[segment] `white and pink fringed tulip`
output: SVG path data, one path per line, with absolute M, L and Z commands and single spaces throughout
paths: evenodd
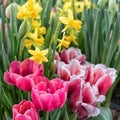
M 62 50 L 60 54 L 61 61 L 65 62 L 67 64 L 73 59 L 75 59 L 79 61 L 81 63 L 83 63 L 85 61 L 86 57 L 86 56 L 81 53 L 80 49 L 71 47 L 71 48 L 66 49 L 68 50 L 64 49 Z
M 12 112 L 13 116 L 13 120 L 40 120 L 39 115 L 38 117 L 38 112 L 34 105 L 31 101 L 23 100 L 18 104 L 15 104 L 12 109 L 13 114 Z
M 59 77 L 65 81 L 69 81 L 77 77 L 78 79 L 78 77 L 81 78 L 85 78 L 85 67 L 80 64 L 78 60 L 74 59 L 70 61 L 69 64 L 65 64 L 64 62 L 60 62 L 58 66 L 58 73 Z
M 83 120 L 87 118 L 93 116 L 91 117 L 97 116 L 100 112 L 100 111 L 96 106 L 98 102 L 103 102 L 105 100 L 105 96 L 103 95 L 99 95 L 99 94 L 98 90 L 96 86 L 91 86 L 89 82 L 85 83 L 86 82 L 82 81 L 77 80 L 76 82 L 75 80 L 75 85 L 73 81 L 71 82 L 70 86 L 69 90 L 70 88 L 69 101 L 69 105 L 72 111 L 77 113 L 78 115 L 79 120 Z M 75 86 L 76 83 L 80 83 L 78 84 Z
M 116 73 L 117 71 L 113 68 L 107 68 L 105 65 L 101 64 L 93 65 L 91 64 L 88 69 L 86 76 L 86 82 L 89 82 L 92 86 L 93 84 L 98 87 L 99 93 L 100 94 L 105 95 L 114 82 L 117 76 Z
M 65 104 L 67 97 L 68 88 L 68 84 L 67 83 L 62 81 L 62 80 L 58 78 L 54 78 L 56 79 L 53 79 L 49 81 L 50 80 L 46 81 L 42 81 L 39 83 L 34 87 L 33 88 L 31 94 L 32 100 L 35 106 L 39 109 L 43 111 L 52 111 L 58 108 L 60 108 Z
M 69 91 L 68 89 L 69 97 L 69 104 L 72 111 L 77 113 L 79 117 L 79 120 L 83 120 L 87 118 L 93 116 L 91 117 L 97 116 L 100 112 L 100 110 L 96 106 L 98 102 L 103 102 L 105 99 L 105 95 L 114 82 L 116 78 L 116 70 L 112 68 L 108 68 L 104 65 L 100 64 L 96 65 L 91 64 L 91 65 L 86 67 L 86 70 L 85 79 L 79 78 L 79 77 L 70 81 L 69 84 Z
M 43 65 L 40 65 L 29 59 L 25 59 L 23 62 L 17 61 L 13 61 L 10 65 L 9 71 L 6 71 L 4 74 L 4 81 L 9 84 L 11 85 L 15 85 L 16 86 L 20 89 L 26 91 L 31 91 L 32 88 L 35 84 L 33 80 L 34 78 L 39 76 L 43 76 L 44 72 Z

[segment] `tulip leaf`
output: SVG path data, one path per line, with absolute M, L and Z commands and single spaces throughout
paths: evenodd
M 96 117 L 92 117 L 87 120 L 114 120 L 112 118 L 112 114 L 109 108 L 105 107 L 100 107 L 101 113 Z
M 100 28 L 101 15 L 101 11 L 99 10 L 98 9 L 97 14 L 95 20 L 94 28 L 93 33 L 93 38 L 91 46 L 91 62 L 94 63 L 96 62 L 97 51 L 98 49 L 99 35 L 100 31 L 99 32 Z
M 65 105 L 64 104 L 63 111 L 62 120 L 69 120 L 69 116 Z
M 6 112 L 5 115 L 6 120 L 12 120 L 12 118 L 10 118 L 7 114 Z

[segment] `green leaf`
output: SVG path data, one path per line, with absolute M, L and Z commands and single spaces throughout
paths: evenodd
M 7 70 L 10 63 L 7 55 L 5 51 L 5 49 L 2 43 L 2 49 L 3 57 L 2 55 L 3 59 L 3 63 L 5 72 Z
M 49 46 L 50 41 L 51 37 L 52 27 L 50 25 L 49 28 L 48 27 L 47 32 L 45 36 L 45 47 L 48 48 Z
M 105 107 L 100 107 L 101 113 L 96 117 L 92 117 L 87 120 L 114 120 L 112 118 L 112 114 L 110 109 Z
M 62 113 L 61 109 L 56 109 L 56 110 L 50 113 L 50 120 L 60 120 L 61 114 L 62 116 L 61 111 Z
M 43 0 L 42 2 L 42 6 L 43 10 L 41 14 L 41 22 L 43 26 L 44 24 L 47 28 L 49 22 L 51 10 L 52 8 L 53 0 Z
M 101 15 L 101 10 L 98 10 L 95 21 L 93 34 L 93 38 L 91 48 L 91 62 L 94 63 L 96 62 L 96 58 L 98 49 L 99 35 L 100 30 L 99 32 L 100 27 Z
M 62 120 L 69 120 L 69 117 L 65 104 L 63 108 L 65 109 L 63 109 Z
M 114 24 L 114 26 L 111 40 L 110 47 L 109 46 L 107 58 L 105 64 L 108 66 L 110 66 L 110 64 L 113 58 L 113 56 L 115 52 L 118 40 L 120 37 L 120 33 L 119 35 L 120 31 L 120 21 L 119 23 L 120 19 L 120 14 L 118 14 L 116 21 Z

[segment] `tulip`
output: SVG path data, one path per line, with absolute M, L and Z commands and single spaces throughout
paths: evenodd
M 99 95 L 99 94 L 98 90 L 96 86 L 91 86 L 89 82 L 86 83 L 83 81 L 76 80 L 75 83 L 72 81 L 69 86 L 70 86 L 69 89 L 70 89 L 69 100 L 69 105 L 73 112 L 76 112 L 78 115 L 79 120 L 82 120 L 92 116 L 93 117 L 97 116 L 100 112 L 100 111 L 96 106 L 98 102 L 103 102 L 105 100 L 105 96 L 103 95 Z
M 99 93 L 100 94 L 105 95 L 114 82 L 117 76 L 116 74 L 116 70 L 112 68 L 108 68 L 104 65 L 100 64 L 96 65 L 91 65 L 88 69 L 86 77 L 86 81 L 90 83 L 91 85 L 93 84 L 98 87 Z
M 6 71 L 4 74 L 4 78 L 5 82 L 11 85 L 14 85 L 18 87 L 19 89 L 27 91 L 31 91 L 32 88 L 35 84 L 33 80 L 35 77 L 39 76 L 43 76 L 44 72 L 43 67 L 42 65 L 39 65 L 33 61 L 29 59 L 26 59 L 22 62 L 18 61 L 13 61 L 10 65 L 9 71 Z
M 78 78 L 84 78 L 85 76 L 85 67 L 81 65 L 80 64 L 78 60 L 74 59 L 70 61 L 69 64 L 65 64 L 64 62 L 60 62 L 58 66 L 58 74 L 60 78 L 66 81 L 69 81 L 77 77 Z
M 3 0 L 3 5 L 6 6 L 7 4 L 7 0 Z
M 39 115 L 38 117 L 38 112 L 34 105 L 31 101 L 23 100 L 18 104 L 15 104 L 12 109 L 13 113 L 13 120 L 40 120 Z
M 68 85 L 67 83 L 62 81 L 62 80 L 58 78 L 54 78 L 56 79 L 53 79 L 49 81 L 40 80 L 42 81 L 39 83 L 34 87 L 33 88 L 31 94 L 32 100 L 34 104 L 36 107 L 37 108 L 43 111 L 52 111 L 58 108 L 60 108 L 65 104 L 67 97 Z
M 65 62 L 67 65 L 72 59 L 76 59 L 81 63 L 83 63 L 85 61 L 86 57 L 84 54 L 83 56 L 80 50 L 81 49 L 75 48 L 71 48 L 73 47 L 69 48 L 68 49 L 68 50 L 63 49 L 61 52 L 61 61 Z
M 5 10 L 5 14 L 7 18 L 10 18 L 11 14 L 11 10 L 12 8 L 14 12 L 17 12 L 18 8 L 18 4 L 16 3 L 12 3 L 8 5 Z

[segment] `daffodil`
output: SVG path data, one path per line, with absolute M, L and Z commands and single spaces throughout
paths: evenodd
M 18 7 L 18 11 L 17 16 L 18 19 L 26 19 L 33 18 L 31 19 L 40 18 L 40 15 L 39 15 L 42 10 L 42 9 L 39 3 L 37 2 L 35 1 L 37 0 L 29 0 L 23 5 Z
M 43 25 L 43 27 L 39 27 L 39 34 L 44 34 L 42 35 L 46 34 L 46 29 Z
M 76 13 L 83 12 L 85 3 L 87 4 L 87 7 L 89 3 L 87 2 L 89 1 L 83 2 L 85 1 L 78 1 L 74 0 L 74 4 L 75 10 Z M 65 2 L 63 6 L 63 11 L 66 12 L 72 9 L 72 1 L 70 0 L 69 2 Z
M 59 19 L 61 22 L 62 23 L 66 26 L 65 27 L 62 31 L 63 32 L 67 30 L 68 28 L 72 28 L 76 30 L 79 30 L 81 28 L 82 22 L 79 20 L 74 20 L 73 17 L 73 13 L 70 9 L 69 12 L 68 17 L 59 17 Z
M 30 49 L 33 43 L 33 41 L 29 39 L 25 39 L 24 42 L 24 46 L 29 49 Z
M 35 30 L 37 29 L 39 33 L 37 34 L 44 34 L 42 35 L 46 34 L 46 28 L 43 26 L 41 26 L 41 21 L 36 20 L 32 20 L 32 29 Z
M 43 45 L 44 43 L 44 37 L 43 36 L 38 34 L 38 29 L 36 28 L 34 32 L 35 33 L 29 32 L 27 34 L 28 39 L 27 37 L 24 41 L 24 43 L 25 47 L 30 48 L 31 48 L 32 45 L 36 47 L 37 45 L 38 47 Z
M 33 18 L 32 23 L 32 28 L 33 30 L 37 28 L 38 30 L 41 25 L 41 21 L 35 20 Z
M 59 43 L 57 47 L 58 49 L 59 47 L 59 53 L 60 51 L 62 47 L 62 46 L 66 48 L 68 48 L 71 42 L 66 40 L 65 32 L 64 34 L 63 32 L 63 36 L 61 40 L 59 39 L 58 38 Z
M 91 6 L 91 2 L 88 0 L 84 0 L 86 8 L 88 8 L 88 10 Z
M 33 60 L 39 64 L 41 64 L 43 62 L 48 62 L 48 58 L 47 60 L 46 55 L 48 54 L 48 50 L 43 50 L 39 51 L 41 50 L 37 47 L 36 46 L 35 50 L 28 50 L 28 52 L 33 56 L 29 58 L 32 60 Z
M 84 8 L 84 2 L 82 1 L 78 1 L 80 2 L 76 2 L 75 5 L 75 9 L 76 13 L 83 12 Z
M 78 43 L 76 39 L 76 36 L 75 35 L 71 33 L 69 36 L 66 36 L 66 40 L 70 42 L 72 42 L 76 45 L 78 45 Z

